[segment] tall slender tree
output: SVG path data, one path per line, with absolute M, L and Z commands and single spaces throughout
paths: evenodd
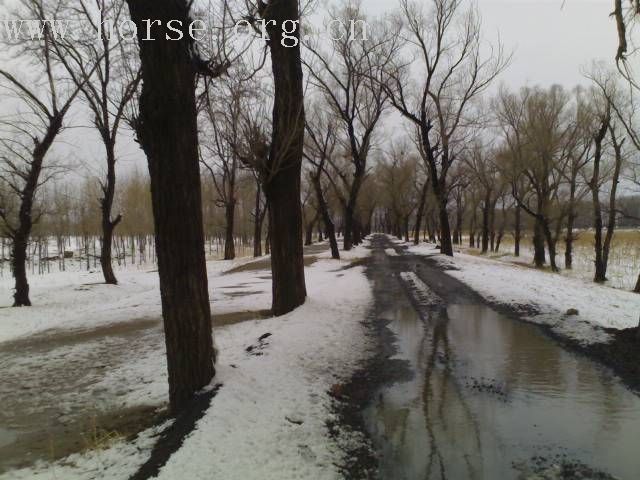
M 121 36 L 111 31 L 107 25 L 114 24 L 119 25 L 126 5 L 124 0 L 109 2 L 105 0 L 96 0 L 92 3 L 82 0 L 67 7 L 71 18 L 79 22 L 85 22 L 91 27 L 91 34 L 86 38 L 68 38 L 63 42 L 56 43 L 56 51 L 60 61 L 64 66 L 76 86 L 81 89 L 85 102 L 93 117 L 93 122 L 104 147 L 106 172 L 100 183 L 101 191 L 100 206 L 102 231 L 100 261 L 105 283 L 110 284 L 118 284 L 112 265 L 112 247 L 114 231 L 122 218 L 121 214 L 112 217 L 112 212 L 116 187 L 116 145 L 119 132 L 124 123 L 127 105 L 131 102 L 138 87 L 140 75 L 138 70 L 132 75 L 128 75 L 128 70 L 123 63 L 124 57 L 133 53 Z M 98 65 L 91 75 L 88 69 L 88 65 Z M 100 45 L 96 47 L 96 37 Z

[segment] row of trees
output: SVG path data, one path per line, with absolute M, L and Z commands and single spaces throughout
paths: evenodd
M 333 258 L 339 258 L 338 231 L 343 233 L 343 249 L 349 250 L 374 228 L 383 228 L 419 240 L 422 229 L 439 238 L 441 252 L 450 256 L 466 228 L 473 240 L 480 224 L 483 251 L 498 244 L 504 231 L 494 232 L 497 205 L 505 215 L 514 211 L 518 246 L 523 214 L 533 219 L 537 265 L 543 265 L 547 249 L 551 266 L 557 269 L 555 247 L 563 232 L 570 252 L 576 207 L 588 193 L 592 194 L 601 280 L 606 276 L 606 259 L 619 209 L 615 208 L 617 178 L 625 174 L 632 115 L 614 82 L 604 75 L 594 75 L 595 88 L 569 93 L 558 87 L 501 93 L 489 107 L 481 97 L 511 60 L 498 43 L 488 51 L 482 39 L 479 14 L 461 0 L 401 1 L 399 11 L 376 22 L 366 16 L 358 2 L 347 0 L 329 11 L 332 40 L 320 40 L 311 27 L 302 47 L 299 22 L 311 9 L 295 0 L 215 2 L 108 0 L 20 0 L 17 17 L 42 20 L 41 39 L 8 43 L 14 69 L 0 69 L 0 80 L 14 114 L 4 116 L 1 135 L 0 212 L 4 234 L 11 242 L 16 306 L 31 305 L 25 265 L 27 245 L 47 201 L 43 186 L 64 172 L 67 165 L 53 160 L 52 147 L 67 126 L 72 105 L 88 114 L 103 148 L 103 173 L 97 182 L 102 270 L 106 283 L 116 283 L 111 256 L 114 231 L 125 227 L 130 210 L 143 204 L 131 198 L 119 208 L 116 183 L 117 145 L 124 129 L 131 129 L 148 160 L 150 195 L 167 349 L 171 406 L 175 412 L 185 408 L 194 393 L 210 382 L 215 371 L 205 259 L 205 229 L 219 211 L 224 215 L 225 258 L 233 258 L 239 218 L 252 218 L 255 255 L 261 254 L 263 232 L 271 254 L 274 315 L 286 314 L 304 302 L 303 231 L 308 242 L 314 229 L 329 237 Z M 48 19 L 69 17 L 90 26 L 88 39 L 62 38 Z M 127 11 L 139 34 L 135 45 L 103 27 L 126 17 Z M 200 13 L 216 25 L 197 43 L 187 28 Z M 396 119 L 408 132 L 404 141 L 386 142 L 380 129 Z M 236 36 L 239 19 L 247 28 L 246 36 Z M 181 38 L 174 39 L 176 20 L 183 27 Z M 605 191 L 610 195 L 605 209 L 601 206 Z M 24 65 L 24 76 L 15 74 Z

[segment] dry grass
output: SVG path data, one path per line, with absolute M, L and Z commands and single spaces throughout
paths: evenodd
M 630 290 L 634 287 L 640 272 L 640 229 L 626 229 L 616 231 L 612 240 L 607 272 L 608 284 L 613 287 Z M 594 232 L 589 230 L 577 232 L 577 237 L 574 242 L 573 267 L 572 271 L 564 270 L 564 258 L 565 246 L 563 237 L 558 241 L 557 263 L 566 275 L 587 279 L 592 279 L 594 272 Z M 514 241 L 512 235 L 507 235 L 503 240 L 499 252 L 489 256 L 514 261 L 513 255 Z M 526 233 L 521 243 L 521 255 L 519 263 L 527 264 L 532 262 L 533 254 L 533 247 L 530 233 Z M 469 253 L 478 253 L 474 249 Z

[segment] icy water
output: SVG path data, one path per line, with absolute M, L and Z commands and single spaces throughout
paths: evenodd
M 407 360 L 415 374 L 412 380 L 383 387 L 365 414 L 369 428 L 379 451 L 381 479 L 513 479 L 540 478 L 612 478 L 593 474 L 582 476 L 560 475 L 558 465 L 579 464 L 582 475 L 590 468 L 617 478 L 633 480 L 640 478 L 640 399 L 626 389 L 607 371 L 585 358 L 569 353 L 544 336 L 533 326 L 511 320 L 482 305 L 454 305 L 432 312 L 424 322 L 408 303 L 399 302 L 396 308 L 384 314 L 397 337 L 398 358 Z M 533 476 L 542 471 L 546 476 Z

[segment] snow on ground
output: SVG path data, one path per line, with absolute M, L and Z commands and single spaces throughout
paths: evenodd
M 340 450 L 328 434 L 325 423 L 330 417 L 330 387 L 350 374 L 366 353 L 368 346 L 362 323 L 372 297 L 371 288 L 361 266 L 344 269 L 351 260 L 319 260 L 305 270 L 309 298 L 303 306 L 282 317 L 248 321 L 215 328 L 215 341 L 220 353 L 215 382 L 223 384 L 207 412 L 182 447 L 162 470 L 160 478 L 289 479 L 318 479 L 339 477 L 335 464 L 340 462 Z M 30 326 L 22 328 L 15 327 L 3 338 L 20 336 L 68 324 L 85 328 L 160 312 L 156 274 L 139 272 L 129 276 L 121 274 L 121 285 L 105 298 L 105 292 L 95 292 L 92 285 L 87 296 L 94 302 L 82 305 L 76 297 L 87 292 L 64 293 L 70 287 L 87 281 L 63 277 L 52 286 L 39 285 L 34 288 L 34 299 L 44 317 L 7 308 L 0 318 L 3 324 L 13 325 L 12 311 Z M 144 431 L 134 443 L 116 442 L 107 448 L 73 455 L 53 464 L 41 463 L 31 468 L 6 473 L 1 479 L 49 479 L 128 478 L 149 455 L 156 429 Z M 166 364 L 162 335 L 149 336 L 150 345 L 134 361 L 130 359 L 105 372 L 104 377 L 86 393 L 100 390 L 106 398 L 118 390 L 126 393 L 115 398 L 125 406 L 166 401 Z M 247 270 L 220 275 L 238 264 L 216 262 L 209 265 L 209 283 L 213 298 L 214 315 L 221 312 L 255 311 L 270 307 L 270 272 L 266 270 Z M 344 256 L 361 259 L 371 252 L 361 245 Z M 128 298 L 117 300 L 117 293 L 121 288 Z M 85 324 L 74 308 L 85 311 Z M 261 343 L 257 339 L 265 333 L 272 334 Z M 246 348 L 252 345 L 258 346 L 249 353 Z M 346 442 L 352 437 L 345 431 Z
M 213 401 L 211 407 L 194 432 L 161 472 L 160 479 L 186 478 L 263 479 L 307 479 L 338 478 L 338 473 L 335 466 L 337 449 L 327 437 L 325 423 L 330 407 L 329 388 L 350 373 L 365 351 L 363 328 L 360 323 L 371 299 L 371 290 L 360 266 L 338 273 L 331 262 L 320 262 L 308 269 L 309 299 L 300 309 L 284 317 L 241 324 L 222 333 L 217 340 L 224 357 L 216 380 L 225 384 Z M 272 333 L 261 356 L 249 356 L 244 348 L 265 333 Z
M 142 271 L 136 266 L 117 272 L 119 285 L 105 285 L 100 271 L 81 272 L 71 271 L 29 276 L 30 295 L 33 306 L 28 308 L 2 308 L 12 306 L 13 280 L 10 276 L 4 276 L 0 281 L 0 342 L 33 335 L 48 329 L 58 329 L 91 328 L 118 322 L 131 320 L 134 314 L 138 319 L 148 317 L 160 317 L 161 310 L 157 271 L 153 265 Z M 231 261 L 211 261 L 207 263 L 208 275 L 213 276 L 253 260 L 250 257 Z
M 391 248 L 387 248 L 389 249 L 385 249 L 385 254 L 388 256 L 398 256 L 398 254 L 395 249 Z
M 432 245 L 422 244 L 409 247 L 408 252 L 417 254 L 433 256 L 450 274 L 467 284 L 490 301 L 515 306 L 533 305 L 539 314 L 531 314 L 529 319 L 535 322 L 551 325 L 558 332 L 585 342 L 606 341 L 608 337 L 603 331 L 593 327 L 621 329 L 637 326 L 640 312 L 640 295 L 578 279 L 471 255 L 457 252 L 453 259 L 438 254 L 438 250 Z M 579 315 L 565 315 L 569 309 L 578 309 Z

